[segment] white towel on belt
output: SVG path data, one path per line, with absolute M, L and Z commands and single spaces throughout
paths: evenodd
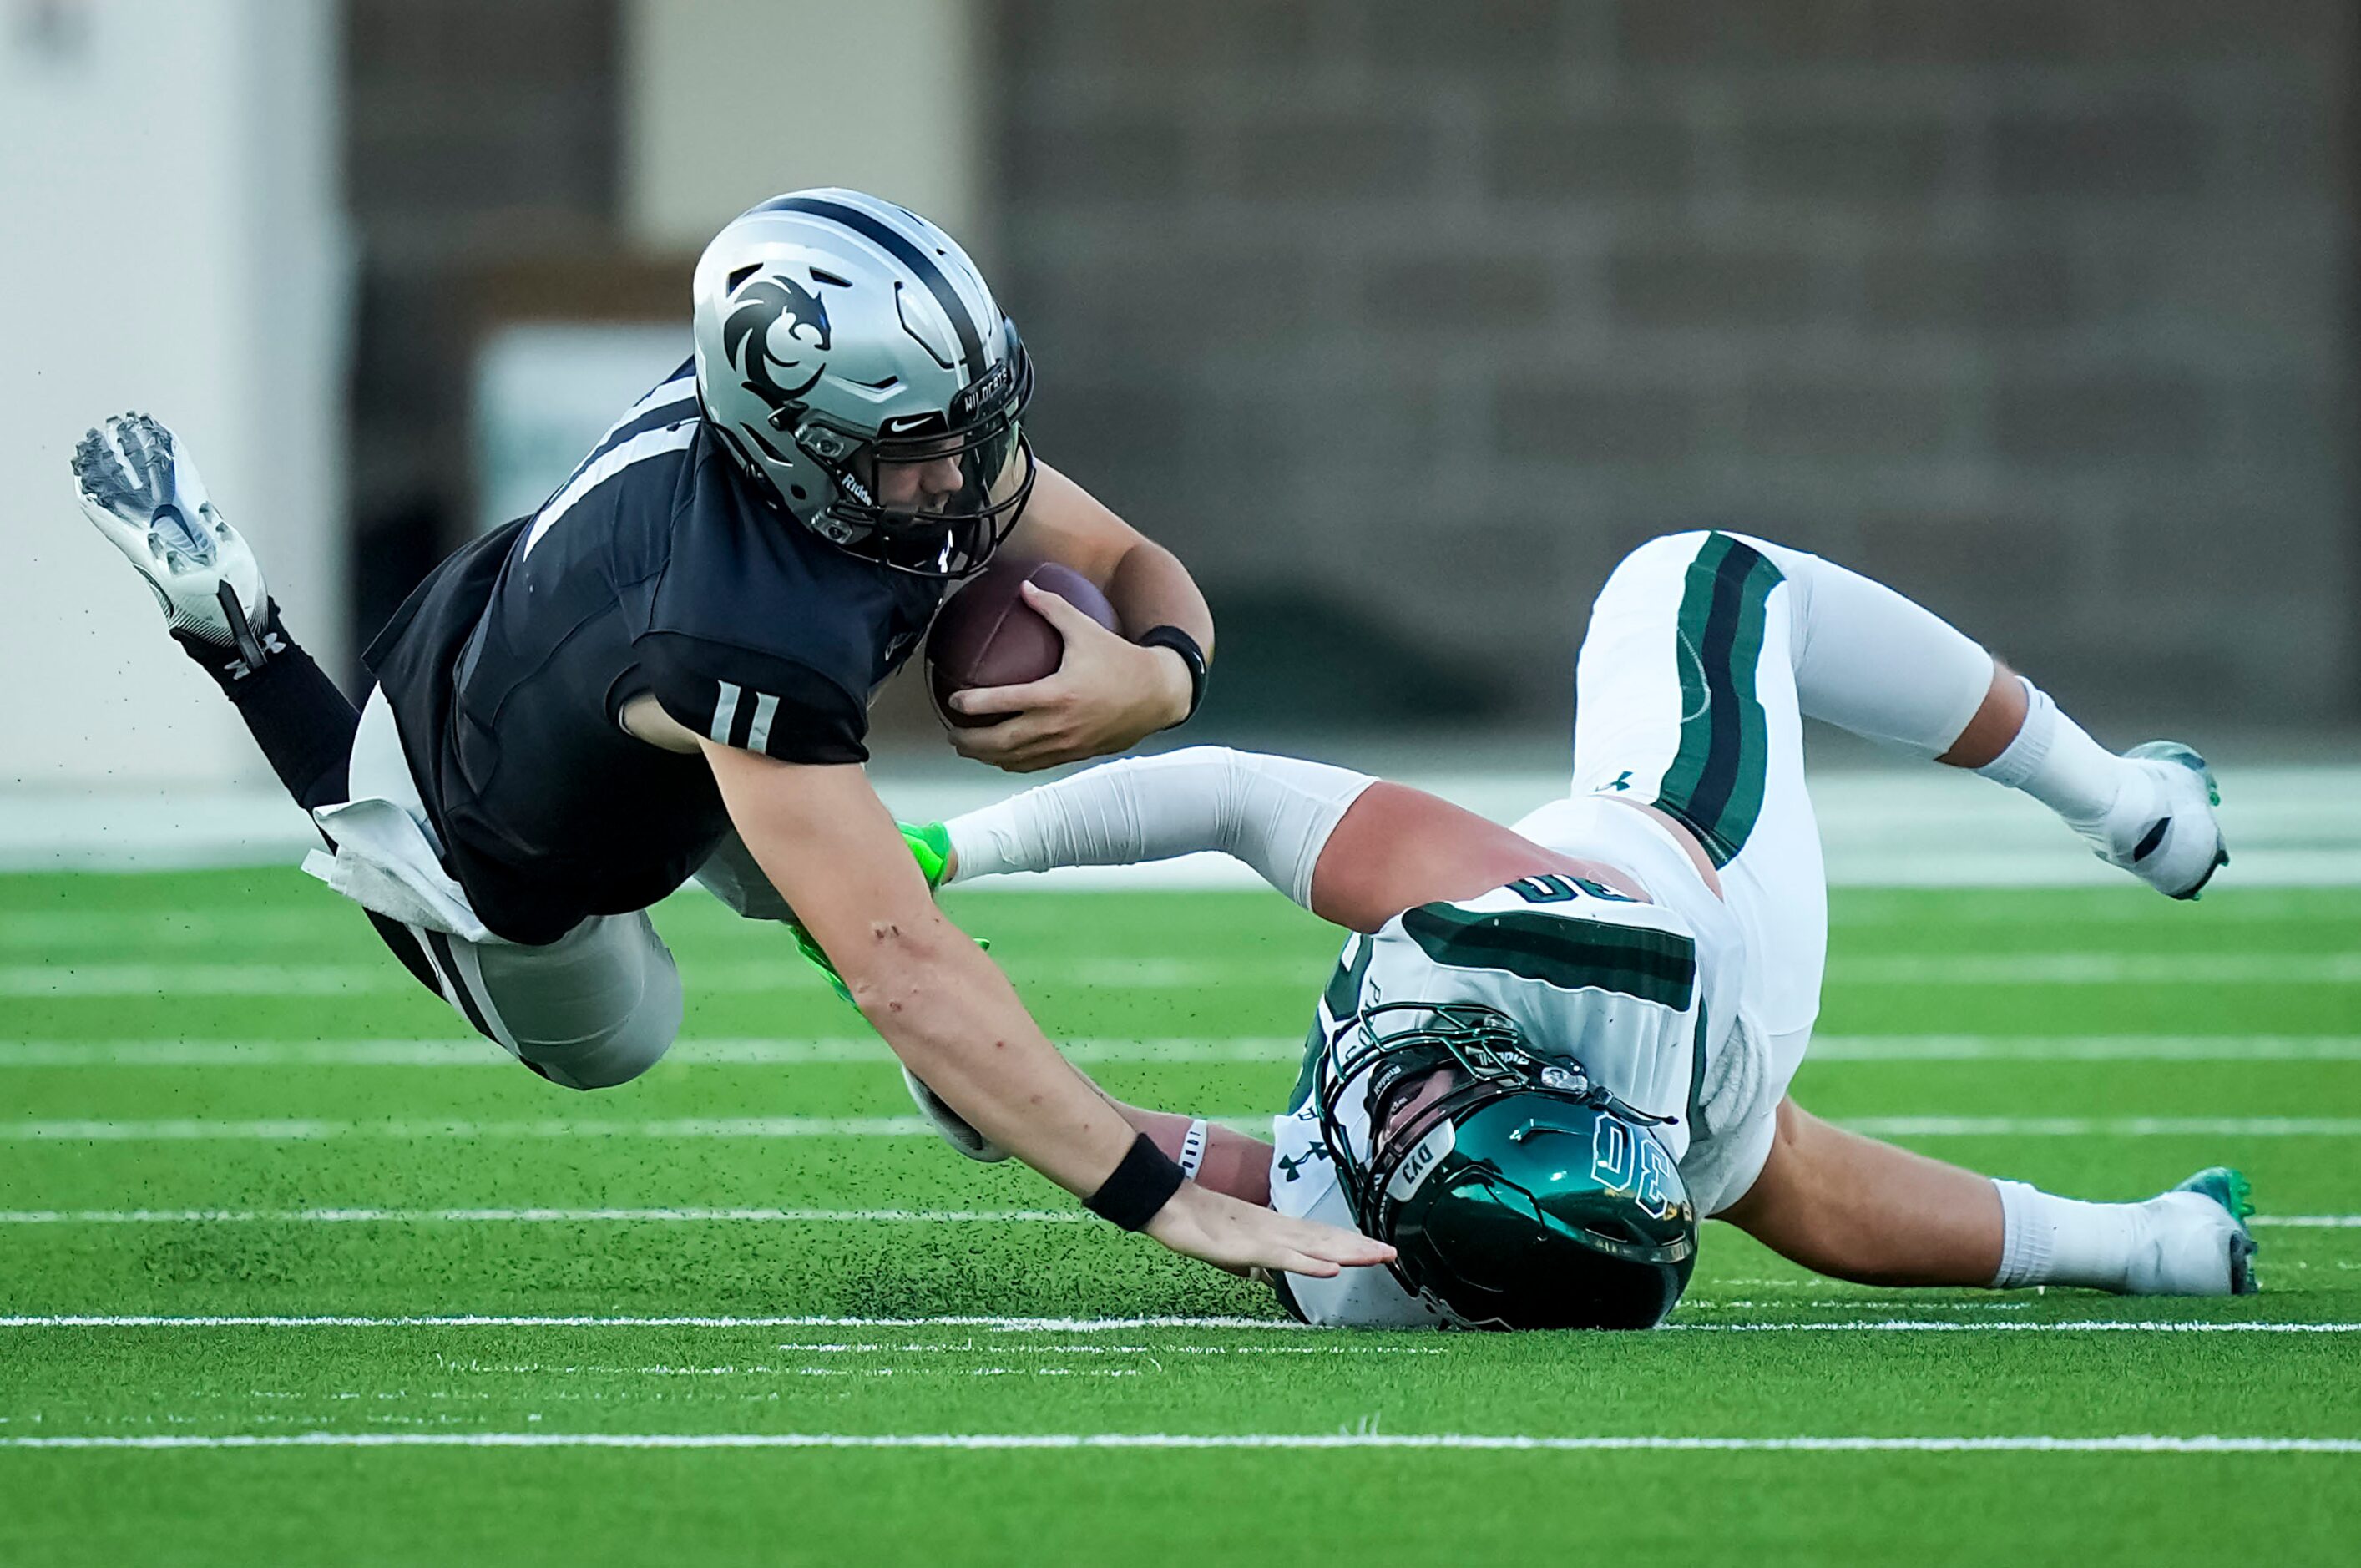
M 475 913 L 465 892 L 443 867 L 421 795 L 405 757 L 390 709 L 381 691 L 373 689 L 363 706 L 352 751 L 348 776 L 353 800 L 313 809 L 313 818 L 335 847 L 334 855 L 317 850 L 305 856 L 302 869 L 340 894 L 383 916 L 474 943 L 500 943 Z
M 500 942 L 474 912 L 464 891 L 444 869 L 423 830 L 401 803 L 373 796 L 315 809 L 313 818 L 337 846 L 334 854 L 315 850 L 305 856 L 302 869 L 340 894 L 384 916 L 478 944 Z

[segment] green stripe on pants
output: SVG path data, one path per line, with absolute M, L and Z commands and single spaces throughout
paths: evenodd
M 1741 850 L 1761 811 L 1768 762 L 1767 725 L 1756 694 L 1755 674 L 1763 643 L 1767 598 L 1783 577 L 1769 560 L 1743 542 L 1717 532 L 1708 534 L 1687 571 L 1677 622 L 1683 717 L 1679 747 L 1659 786 L 1655 804 L 1695 833 L 1716 866 L 1725 865 Z

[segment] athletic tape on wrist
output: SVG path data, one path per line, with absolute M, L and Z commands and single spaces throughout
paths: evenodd
M 1186 1179 L 1180 1167 L 1160 1150 L 1146 1134 L 1139 1134 L 1117 1167 L 1084 1202 L 1092 1212 L 1127 1231 L 1139 1231 L 1154 1219 Z

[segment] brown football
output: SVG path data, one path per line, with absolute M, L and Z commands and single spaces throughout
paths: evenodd
M 946 701 L 952 693 L 967 689 L 1028 683 L 1054 674 L 1062 659 L 1063 641 L 1056 629 L 1020 598 L 1020 586 L 1027 581 L 1060 596 L 1106 629 L 1117 630 L 1113 606 L 1092 582 L 1074 570 L 1059 563 L 1003 558 L 960 587 L 944 605 L 928 632 L 925 651 L 929 688 L 938 714 L 946 724 L 967 729 L 999 722 L 1010 715 L 964 715 L 954 712 Z

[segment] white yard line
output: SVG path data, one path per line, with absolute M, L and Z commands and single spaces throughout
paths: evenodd
M 2315 1215 L 2257 1215 L 2248 1220 L 2249 1226 L 2338 1229 L 2361 1228 L 2361 1214 L 2319 1214 Z
M 2261 953 L 2046 952 L 2021 954 L 1894 955 L 1831 960 L 1826 979 L 1829 985 L 2006 984 L 2010 985 L 2361 984 L 2361 953 Z M 97 961 L 0 965 L 0 996 L 34 997 L 147 995 L 331 995 L 404 992 L 414 983 L 394 964 L 160 963 Z M 1096 989 L 1195 990 L 1209 986 L 1316 986 L 1323 977 L 1322 961 L 1145 957 L 1079 959 L 1061 966 L 1018 965 L 1016 975 L 1025 984 Z M 817 973 L 792 958 L 686 962 L 683 981 L 694 993 L 741 993 L 818 991 L 823 984 Z
M 1840 1124 L 1867 1135 L 1900 1137 L 1974 1136 L 2081 1137 L 2214 1136 L 2234 1137 L 2315 1136 L 2361 1136 L 2361 1117 L 2146 1117 L 2080 1118 L 1889 1116 L 1851 1118 Z
M 1908 955 L 1830 959 L 1826 979 L 1829 984 L 1994 983 L 2005 985 L 2312 983 L 2361 983 L 2361 953 L 2343 952 L 2301 954 L 2043 952 L 2039 953 Z
M 260 1224 L 446 1223 L 568 1224 L 604 1223 L 694 1224 L 717 1223 L 939 1223 L 963 1224 L 1081 1223 L 1092 1217 L 1082 1210 L 952 1210 L 711 1207 L 635 1208 L 328 1208 L 256 1210 L 200 1209 L 64 1210 L 0 1210 L 0 1224 Z M 2361 1214 L 2260 1215 L 2248 1221 L 2255 1227 L 2361 1229 Z
M 1853 1036 L 1830 1035 L 1812 1039 L 1806 1058 L 1813 1062 L 1899 1062 L 1950 1060 L 2065 1061 L 2179 1061 L 2361 1060 L 2361 1036 L 2077 1036 L 1905 1035 Z M 5 1062 L 6 1047 L 0 1045 L 0 1062 Z
M 937 1135 L 931 1123 L 914 1115 L 866 1117 L 793 1116 L 675 1119 L 638 1122 L 599 1119 L 483 1122 L 406 1119 L 369 1122 L 310 1118 L 216 1119 L 38 1119 L 0 1122 L 0 1142 L 157 1142 L 209 1141 L 313 1142 L 352 1138 L 530 1140 L 616 1137 L 675 1140 L 831 1137 L 924 1137 Z M 2348 1137 L 2361 1135 L 2361 1117 L 2017 1117 L 1887 1116 L 1849 1119 L 1839 1124 L 1876 1136 L 2116 1137 Z M 1268 1116 L 1246 1112 L 1209 1117 L 1222 1124 L 1254 1132 L 1268 1127 Z
M 2361 1332 L 2361 1322 L 2317 1322 L 2091 1320 L 2050 1321 L 2004 1320 L 1958 1321 L 1954 1320 L 1872 1319 L 1801 1321 L 1753 1321 L 1718 1323 L 1666 1323 L 1657 1332 L 1720 1333 L 1729 1332 L 2072 1332 L 2336 1334 Z
M 610 1329 L 693 1328 L 722 1330 L 963 1327 L 1021 1333 L 1085 1333 L 1171 1328 L 1321 1333 L 1291 1321 L 1233 1317 L 1166 1316 L 1068 1318 L 951 1314 L 906 1317 L 778 1315 L 574 1316 L 542 1314 L 302 1315 L 24 1314 L 0 1317 L 0 1329 L 115 1329 L 330 1328 L 334 1329 L 573 1328 Z M 1773 1322 L 1670 1323 L 1657 1332 L 2103 1332 L 2336 1334 L 2361 1332 L 2361 1321 L 2283 1322 L 2279 1321 L 2102 1319 L 2051 1321 L 1871 1319 Z
M 183 1119 L 38 1120 L 0 1123 L 0 1141 L 319 1141 L 357 1137 L 491 1139 L 567 1139 L 584 1137 L 697 1139 L 828 1137 L 912 1137 L 936 1135 L 931 1124 L 920 1116 L 877 1117 L 790 1116 L 732 1118 L 686 1118 L 645 1122 L 562 1120 L 494 1122 L 399 1120 L 369 1122 L 294 1118 L 240 1120 Z
M 2188 1036 L 2015 1036 L 1948 1035 L 1824 1035 L 1810 1042 L 1808 1059 L 1815 1062 L 2012 1061 L 2290 1061 L 2361 1060 L 2361 1036 L 2259 1035 Z M 0 1039 L 0 1069 L 335 1066 L 514 1068 L 514 1059 L 484 1039 L 172 1040 L 126 1038 L 95 1040 Z M 1126 1037 L 1077 1036 L 1057 1042 L 1069 1058 L 1086 1063 L 1295 1062 L 1304 1047 L 1301 1036 Z M 679 1040 L 665 1056 L 666 1066 L 888 1064 L 891 1052 L 874 1036 L 798 1038 L 722 1037 Z
M 138 963 L 109 961 L 0 965 L 0 995 L 15 997 L 257 995 L 309 996 L 393 992 L 416 984 L 390 960 L 384 964 Z
M 192 1450 L 318 1448 L 875 1449 L 1003 1451 L 1018 1450 L 1236 1450 L 1708 1451 L 1814 1453 L 2019 1453 L 2361 1454 L 2361 1439 L 2136 1434 L 2107 1436 L 1792 1436 L 1770 1437 L 1633 1434 L 1564 1436 L 1516 1434 L 1345 1431 L 1327 1433 L 796 1433 L 313 1432 L 284 1434 L 0 1437 L 0 1448 L 28 1450 Z
M 1308 1332 L 1293 1321 L 1240 1317 L 1155 1315 L 1128 1317 L 1071 1318 L 960 1314 L 903 1317 L 808 1315 L 698 1315 L 614 1316 L 529 1314 L 311 1315 L 24 1314 L 0 1317 L 0 1328 L 697 1328 L 716 1329 L 970 1327 L 1016 1332 L 1083 1333 L 1155 1328 Z
M 451 1038 L 433 1040 L 387 1039 L 310 1040 L 0 1040 L 0 1068 L 358 1065 L 515 1068 L 515 1059 L 487 1040 Z M 1069 1058 L 1085 1062 L 1210 1062 L 1297 1061 L 1303 1050 L 1303 1036 L 1244 1036 L 1209 1037 L 1071 1037 L 1058 1042 Z M 763 1065 L 891 1064 L 891 1050 L 876 1036 L 846 1036 L 796 1039 L 731 1037 L 679 1040 L 665 1055 L 666 1064 Z
M 66 907 L 0 912 L 0 951 L 41 952 L 78 947 L 156 948 L 219 948 L 227 938 L 247 951 L 258 945 L 319 947 L 324 930 L 362 939 L 364 928 L 327 920 L 319 906 L 290 907 L 261 896 L 230 902 L 148 910 Z
M 0 1224 L 446 1223 L 567 1224 L 595 1223 L 1080 1223 L 1093 1217 L 1085 1210 L 960 1210 L 672 1207 L 668 1208 L 323 1208 L 290 1210 L 0 1210 Z

